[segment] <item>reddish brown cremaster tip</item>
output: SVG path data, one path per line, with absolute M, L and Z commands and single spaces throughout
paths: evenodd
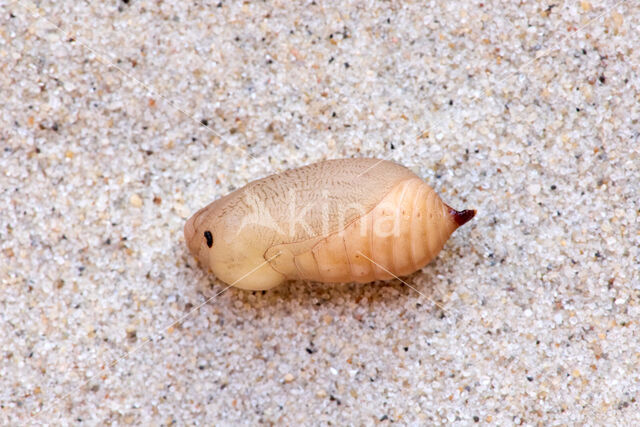
M 456 211 L 455 209 L 449 208 L 453 219 L 459 227 L 463 225 L 472 219 L 476 215 L 476 210 L 468 210 Z

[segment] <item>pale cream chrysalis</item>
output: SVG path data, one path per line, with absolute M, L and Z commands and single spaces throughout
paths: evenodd
M 444 204 L 434 190 L 408 169 L 393 162 L 374 159 L 352 159 L 329 160 L 290 170 L 255 181 L 213 202 L 193 215 L 185 224 L 184 233 L 189 250 L 205 269 L 209 269 L 221 280 L 242 289 L 261 290 L 272 288 L 287 280 L 308 280 L 322 282 L 367 282 L 408 275 L 422 268 L 436 256 L 452 233 L 476 214 L 474 210 L 457 211 Z

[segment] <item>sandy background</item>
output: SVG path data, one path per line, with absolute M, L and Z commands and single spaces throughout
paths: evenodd
M 638 425 L 640 421 L 640 75 L 640 4 L 631 1 L 503 2 L 494 1 L 368 2 L 236 2 L 137 0 L 96 2 L 0 1 L 0 423 L 4 425 L 49 424 L 89 425 L 372 424 L 378 422 L 408 424 Z M 400 161 L 424 178 L 455 208 L 478 208 L 477 217 L 454 234 L 434 263 L 406 279 L 424 296 L 398 281 L 365 285 L 326 285 L 298 282 L 262 294 L 229 289 L 197 311 L 192 311 L 225 286 L 199 270 L 187 251 L 181 231 L 186 217 L 215 198 L 265 175 L 328 158 L 369 156 Z

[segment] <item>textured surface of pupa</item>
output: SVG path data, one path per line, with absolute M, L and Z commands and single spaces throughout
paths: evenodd
M 205 269 L 209 269 L 222 281 L 243 289 L 262 290 L 274 287 L 287 280 L 301 279 L 322 282 L 367 282 L 411 274 L 424 266 L 436 256 L 452 232 L 475 216 L 474 210 L 456 211 L 444 203 L 433 189 L 407 168 L 389 161 L 367 158 L 329 160 L 290 170 L 255 181 L 217 200 L 195 213 L 185 224 L 184 233 L 189 250 Z

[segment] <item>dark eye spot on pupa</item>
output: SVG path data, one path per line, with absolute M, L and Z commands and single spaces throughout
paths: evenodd
M 213 244 L 213 237 L 211 232 L 209 231 L 205 231 L 204 234 L 207 244 L 208 247 L 211 248 Z

